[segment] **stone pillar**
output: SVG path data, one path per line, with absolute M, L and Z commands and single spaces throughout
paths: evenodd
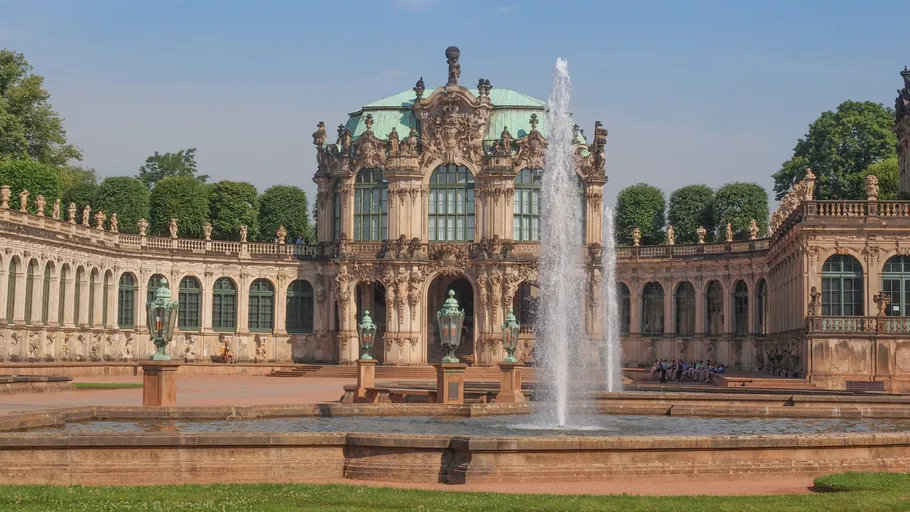
M 0 325 L 3 325 L 7 323 L 7 296 L 9 280 L 8 277 L 8 262 L 4 265 L 0 265 Z
M 437 376 L 437 380 L 436 403 L 447 404 L 464 404 L 464 375 L 467 365 L 463 363 L 442 363 L 432 365 L 436 368 Z
M 119 328 L 118 310 L 117 306 L 118 296 L 119 281 L 114 281 L 114 278 L 112 274 L 110 283 L 108 283 L 107 278 L 105 278 L 104 291 L 105 289 L 107 308 L 107 321 L 106 328 Z
M 286 330 L 287 302 L 286 297 L 287 289 L 290 284 L 285 276 L 279 274 L 276 279 L 274 297 L 274 310 L 275 314 L 272 331 L 276 335 L 283 336 L 287 334 Z
M 201 329 L 201 333 L 212 332 L 212 304 L 211 306 L 213 288 L 215 279 L 212 271 L 205 270 L 200 299 Z
M 242 273 L 237 281 L 237 332 L 242 333 L 248 332 L 249 304 L 249 294 L 250 274 Z
M 60 287 L 62 279 L 61 274 L 62 269 L 58 265 L 55 269 L 54 275 L 50 281 L 48 292 L 48 308 L 47 325 L 51 327 L 58 327 L 59 311 L 60 305 L 59 303 Z
M 373 388 L 375 385 L 375 367 L 378 362 L 374 359 L 369 360 L 359 359 L 357 361 L 358 372 L 357 377 L 357 386 L 353 399 L 355 403 L 371 403 L 375 402 L 376 394 L 369 391 L 368 388 Z
M 630 321 L 629 330 L 630 334 L 641 334 L 641 310 L 642 306 L 641 293 L 641 283 L 634 279 L 630 284 Z
M 15 291 L 15 296 L 8 297 L 8 300 L 13 301 L 13 324 L 18 325 L 24 325 L 25 313 L 25 291 L 26 293 L 27 265 L 21 262 L 17 267 L 17 272 L 15 276 L 10 276 L 16 280 Z
M 672 279 L 667 279 L 662 283 L 661 283 L 665 290 L 664 297 L 664 333 L 668 335 L 673 335 L 676 333 L 675 308 L 675 291 Z
M 143 372 L 143 406 L 162 406 L 167 407 L 176 405 L 177 380 L 177 371 L 181 363 L 177 361 L 143 361 L 141 365 Z
M 501 370 L 500 389 L 495 398 L 496 403 L 518 403 L 527 401 L 521 389 L 521 371 L 522 363 L 509 363 L 503 362 L 498 364 Z
M 45 269 L 42 265 L 36 265 L 36 270 L 34 274 L 31 278 L 32 282 L 32 300 L 30 316 L 32 326 L 33 325 L 42 325 L 44 281 L 43 277 Z

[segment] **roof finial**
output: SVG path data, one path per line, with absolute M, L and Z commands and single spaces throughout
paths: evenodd
M 421 77 L 416 83 L 415 87 L 413 89 L 416 95 L 416 99 L 418 100 L 422 99 L 425 89 L 423 78 Z
M 529 122 L 531 126 L 531 131 L 536 131 L 539 121 L 538 117 L 536 113 L 532 113 L 530 117 Z
M 366 127 L 366 131 L 372 131 L 373 119 L 373 115 L 368 113 L 365 117 L 364 122 L 364 123 Z
M 447 86 L 458 86 L 458 79 L 461 73 L 460 63 L 459 65 L 460 50 L 455 46 L 451 46 L 446 49 L 445 53 L 449 67 L 448 68 L 448 79 Z

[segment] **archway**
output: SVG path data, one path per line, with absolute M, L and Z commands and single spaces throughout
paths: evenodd
M 377 327 L 375 335 L 372 356 L 380 364 L 385 363 L 387 359 L 386 352 L 385 336 L 389 319 L 388 315 L 389 311 L 386 306 L 386 290 L 382 283 L 377 281 L 372 283 L 363 282 L 357 283 L 355 296 L 356 314 L 356 322 L 355 329 L 362 322 L 364 311 L 369 310 L 372 321 Z
M 427 313 L 427 363 L 440 363 L 446 353 L 440 344 L 436 314 L 442 307 L 446 299 L 449 290 L 453 290 L 460 309 L 465 312 L 461 343 L 456 351 L 456 355 L 462 363 L 474 364 L 474 340 L 476 335 L 474 309 L 474 289 L 469 280 L 463 276 L 449 276 L 441 275 L 432 280 L 428 290 L 427 299 L 428 308 Z

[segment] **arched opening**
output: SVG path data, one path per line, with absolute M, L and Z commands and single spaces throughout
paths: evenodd
M 520 324 L 519 337 L 519 344 L 515 355 L 519 360 L 527 362 L 534 362 L 533 348 L 536 344 L 536 327 L 540 295 L 540 289 L 537 283 L 522 282 L 513 297 L 512 307 L 516 321 Z
M 201 326 L 201 285 L 199 280 L 193 276 L 186 276 L 180 280 L 178 295 L 178 329 L 182 331 L 199 331 Z
M 748 302 L 749 294 L 747 284 L 742 280 L 738 280 L 735 284 L 734 289 L 733 304 L 734 334 L 737 336 L 744 336 L 748 334 Z
M 234 332 L 236 328 L 237 304 L 237 291 L 235 283 L 229 277 L 221 277 L 215 281 L 213 288 L 212 308 L 212 327 L 214 331 L 225 332 Z
M 313 333 L 314 308 L 314 293 L 312 285 L 307 280 L 295 280 L 288 286 L 286 300 L 286 331 L 289 333 Z
M 47 262 L 44 268 L 42 302 L 42 316 L 41 321 L 44 326 L 49 324 L 51 289 L 51 284 L 54 271 L 53 263 Z
M 118 325 L 120 329 L 131 329 L 135 328 L 137 281 L 135 277 L 132 273 L 127 272 L 121 275 L 118 285 Z
M 38 261 L 33 259 L 28 263 L 25 287 L 25 304 L 24 319 L 26 325 L 31 325 L 33 320 L 32 315 L 34 295 L 34 288 L 35 290 L 38 268 Z
M 356 176 L 354 188 L 355 193 L 354 216 L 354 234 L 353 239 L 359 241 L 381 241 L 387 239 L 388 213 L 388 182 L 379 168 L 363 169 Z
M 768 328 L 769 328 L 767 315 L 768 301 L 768 287 L 765 279 L 759 279 L 756 289 L 756 307 L 755 311 L 756 317 L 756 334 L 759 336 L 763 336 L 769 333 Z
M 445 351 L 442 347 L 439 339 L 438 326 L 436 314 L 442 308 L 449 290 L 455 291 L 455 298 L 458 302 L 459 308 L 465 312 L 462 334 L 462 341 L 455 354 L 461 362 L 472 364 L 474 360 L 475 319 L 474 314 L 474 289 L 469 280 L 463 276 L 449 276 L 441 275 L 434 278 L 429 287 L 427 299 L 428 308 L 427 313 L 427 363 L 439 363 L 445 355 Z
M 675 334 L 687 336 L 695 334 L 696 308 L 695 304 L 696 298 L 696 292 L 694 286 L 689 281 L 685 281 L 678 284 L 675 294 Z
M 620 334 L 624 335 L 628 335 L 630 331 L 631 321 L 631 296 L 629 288 L 625 283 L 617 282 L 619 309 L 619 326 Z
M 513 241 L 540 241 L 541 187 L 542 170 L 536 169 L 522 169 L 514 179 L 513 222 Z
M 382 283 L 375 281 L 370 283 L 364 282 L 358 283 L 355 289 L 356 320 L 355 327 L 362 323 L 364 312 L 369 311 L 376 330 L 372 352 L 372 357 L 380 363 L 388 362 L 387 352 L 393 348 L 385 343 L 385 336 L 390 318 L 391 309 L 387 308 L 386 297 L 386 289 Z
M 267 279 L 257 279 L 250 286 L 248 316 L 249 331 L 254 332 L 267 332 L 273 330 L 274 320 L 274 287 Z
M 897 255 L 890 258 L 884 264 L 882 272 L 882 291 L 888 294 L 890 298 L 889 306 L 886 313 L 890 316 L 910 316 L 910 256 Z
M 656 282 L 649 282 L 643 287 L 642 298 L 642 312 L 641 327 L 643 335 L 662 335 L 664 332 L 664 291 L 661 285 Z
M 475 214 L 474 177 L 466 167 L 454 165 L 445 165 L 437 168 L 431 176 L 429 183 L 428 241 L 473 241 L 475 234 Z
M 13 325 L 16 297 L 16 287 L 17 275 L 19 271 L 19 262 L 18 257 L 15 256 L 10 259 L 7 278 L 7 303 L 6 314 L 7 324 Z
M 833 255 L 826 260 L 822 269 L 822 316 L 863 316 L 865 313 L 863 295 L 863 271 L 860 262 L 850 255 Z
M 705 294 L 705 307 L 706 315 L 705 334 L 710 335 L 719 335 L 723 333 L 724 324 L 723 311 L 723 289 L 721 284 L 717 280 L 713 280 L 708 283 Z

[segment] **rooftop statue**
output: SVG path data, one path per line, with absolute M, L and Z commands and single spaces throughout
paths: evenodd
M 449 67 L 448 70 L 448 79 L 447 86 L 457 86 L 461 71 L 459 60 L 460 55 L 460 51 L 456 46 L 451 46 L 446 49 L 445 53 Z

